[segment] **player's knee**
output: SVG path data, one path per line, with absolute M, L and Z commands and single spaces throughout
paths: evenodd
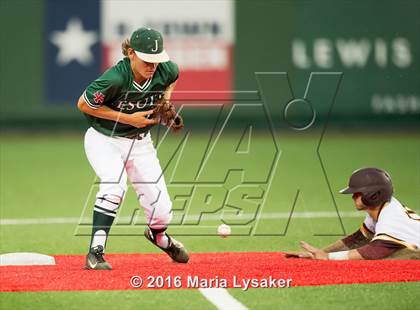
M 105 189 L 101 189 L 99 193 L 97 195 L 95 205 L 99 207 L 112 212 L 116 212 L 116 211 L 119 207 L 123 201 L 125 194 L 126 188 L 124 188 L 120 186 L 113 186 Z

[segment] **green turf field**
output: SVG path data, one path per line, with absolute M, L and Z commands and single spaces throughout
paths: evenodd
M 329 243 L 343 233 L 342 226 L 348 234 L 357 229 L 364 215 L 336 217 L 302 218 L 288 218 L 283 216 L 293 209 L 298 214 L 305 212 L 335 212 L 334 201 L 341 213 L 354 211 L 350 197 L 341 195 L 336 192 L 346 186 L 349 175 L 355 169 L 365 166 L 376 166 L 387 170 L 393 178 L 396 197 L 411 209 L 420 210 L 420 135 L 415 133 L 351 134 L 343 132 L 327 132 L 318 150 L 323 164 L 319 161 L 317 150 L 320 134 L 306 135 L 285 135 L 272 139 L 259 132 L 247 142 L 242 139 L 242 133 L 233 133 L 220 137 L 197 178 L 197 173 L 209 140 L 214 141 L 202 133 L 189 137 L 181 155 L 173 153 L 182 139 L 177 136 L 169 137 L 159 148 L 159 156 L 162 166 L 168 165 L 165 175 L 171 194 L 182 194 L 200 183 L 202 192 L 196 195 L 188 210 L 182 209 L 183 200 L 174 200 L 175 215 L 197 215 L 204 211 L 208 212 L 199 223 L 194 219 L 187 221 L 187 225 L 175 225 L 169 229 L 193 252 L 244 251 L 282 251 L 296 249 L 297 242 L 302 239 L 319 246 Z M 27 251 L 49 254 L 85 254 L 90 237 L 75 235 L 88 232 L 89 227 L 77 224 L 80 217 L 89 219 L 96 187 L 94 174 L 83 153 L 83 133 L 79 134 L 38 136 L 6 135 L 1 137 L 0 170 L 0 214 L 2 221 L 15 220 L 15 224 L 3 223 L 0 227 L 0 253 Z M 415 293 L 419 288 L 419 283 L 400 283 L 396 284 L 354 285 L 281 289 L 254 289 L 246 292 L 230 289 L 230 293 L 249 308 L 321 309 L 326 306 L 345 309 L 364 307 L 375 309 L 412 309 L 416 307 Z M 179 291 L 144 291 L 21 293 L 1 293 L 1 308 L 55 308 L 59 306 L 72 309 L 113 304 L 121 308 L 159 308 L 164 300 L 181 301 L 176 303 L 167 304 L 167 308 L 201 308 L 213 308 L 196 290 Z M 107 253 L 158 252 L 142 236 L 141 211 L 137 225 L 128 225 L 125 219 L 138 207 L 134 192 L 129 190 L 121 212 L 122 220 L 109 240 Z M 234 215 L 232 207 L 214 211 L 213 207 L 200 203 L 207 189 L 216 201 L 239 184 L 249 187 L 256 198 L 244 206 L 244 213 L 261 215 L 261 220 Z M 234 236 L 224 239 L 215 236 L 216 227 L 222 222 L 214 217 L 227 211 Z M 41 221 L 52 218 L 67 219 L 68 223 L 33 224 L 18 224 L 24 219 Z M 233 206 L 241 206 L 240 201 L 229 196 Z M 297 189 L 299 195 L 294 205 Z M 328 178 L 329 188 L 322 167 Z M 232 166 L 235 171 L 227 173 Z M 331 199 L 330 188 L 335 201 Z

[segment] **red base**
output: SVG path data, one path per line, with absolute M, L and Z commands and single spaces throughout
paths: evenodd
M 170 276 L 171 288 L 166 281 L 162 289 L 174 288 L 176 275 L 181 278 L 181 288 L 199 288 L 188 286 L 188 276 L 192 277 L 196 276 L 200 279 L 213 279 L 213 287 L 224 285 L 221 279 L 226 279 L 229 288 L 234 286 L 234 275 L 238 283 L 242 283 L 242 279 L 262 279 L 271 277 L 277 279 L 292 279 L 291 286 L 331 285 L 336 284 L 367 283 L 420 281 L 420 261 L 315 261 L 299 259 L 286 259 L 282 253 L 272 252 L 263 252 L 257 253 L 247 252 L 239 253 L 208 253 L 192 254 L 188 264 L 175 264 L 164 254 L 110 254 L 105 257 L 112 265 L 115 270 L 109 271 L 83 270 L 85 256 L 55 256 L 57 266 L 14 266 L 0 267 L 0 291 L 52 291 L 75 290 L 120 290 L 133 289 L 130 283 L 131 276 L 140 276 L 144 281 L 141 289 L 148 289 L 147 285 L 151 283 L 147 278 L 151 276 Z

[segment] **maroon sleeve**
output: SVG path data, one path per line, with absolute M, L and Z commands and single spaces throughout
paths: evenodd
M 371 260 L 382 259 L 388 257 L 396 251 L 405 247 L 402 245 L 391 241 L 381 240 L 375 240 L 364 246 L 357 249 L 359 253 L 364 259 Z
M 342 241 L 349 249 L 353 249 L 358 248 L 364 245 L 369 242 L 369 241 L 363 234 L 361 230 L 357 230 L 357 231 L 350 235 L 342 239 Z

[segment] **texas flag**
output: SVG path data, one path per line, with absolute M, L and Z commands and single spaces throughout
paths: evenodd
M 173 1 L 148 0 L 142 1 L 122 0 L 118 1 L 112 0 L 67 1 L 47 0 L 45 20 L 46 90 L 46 99 L 50 102 L 60 104 L 69 102 L 73 103 L 84 90 L 87 85 L 124 57 L 121 52 L 121 43 L 128 38 L 135 29 L 144 26 L 155 28 L 163 34 L 165 47 L 172 60 L 177 63 L 180 69 L 180 76 L 174 98 L 189 99 L 231 99 L 233 65 L 232 54 L 234 42 L 234 16 L 233 1 L 191 1 L 187 0 Z
M 46 29 L 45 44 L 46 48 L 45 52 L 46 72 L 46 96 L 48 101 L 53 103 L 74 102 L 78 98 L 89 83 L 99 76 L 101 72 L 102 54 L 102 45 L 100 39 L 100 0 L 86 1 L 81 0 L 65 1 L 47 0 L 45 21 Z

